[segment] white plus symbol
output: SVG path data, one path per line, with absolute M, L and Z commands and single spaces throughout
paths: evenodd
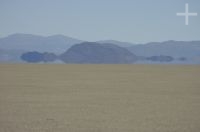
M 189 13 L 189 9 L 188 4 L 187 2 L 185 5 L 186 10 L 185 13 L 177 13 L 177 16 L 185 16 L 185 25 L 189 25 L 189 16 L 197 16 L 197 13 Z

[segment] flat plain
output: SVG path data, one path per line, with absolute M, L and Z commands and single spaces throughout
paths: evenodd
M 79 65 L 33 64 L 0 64 L 0 132 L 200 132 L 200 66 L 184 65 Z

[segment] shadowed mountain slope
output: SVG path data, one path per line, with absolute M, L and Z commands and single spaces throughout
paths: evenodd
M 102 64 L 120 64 L 133 63 L 137 58 L 135 55 L 126 49 L 113 44 L 101 44 L 94 42 L 86 42 L 72 46 L 69 50 L 68 49 L 65 53 L 61 54 L 60 59 L 66 63 L 83 63 Z

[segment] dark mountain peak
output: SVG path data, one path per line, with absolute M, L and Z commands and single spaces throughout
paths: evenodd
M 132 53 L 126 49 L 113 44 L 100 44 L 96 42 L 82 42 L 84 43 L 74 45 L 67 51 L 60 56 L 61 60 L 62 60 L 67 63 L 83 63 L 102 64 L 119 64 L 128 63 L 132 63 L 135 61 L 137 57 Z

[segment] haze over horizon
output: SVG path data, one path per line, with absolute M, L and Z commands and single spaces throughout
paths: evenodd
M 171 40 L 185 41 L 200 40 L 200 29 L 199 31 L 200 23 L 200 0 L 194 0 L 190 1 L 184 0 L 170 0 L 166 1 L 154 0 L 153 1 L 137 0 L 132 1 L 130 0 L 123 1 L 123 0 L 116 1 L 112 0 L 107 1 L 105 0 L 98 1 L 94 0 L 56 0 L 58 1 L 50 0 L 0 0 L 0 20 L 1 18 L 0 27 L 1 31 L 0 34 L 0 38 L 5 37 L 10 34 L 19 33 L 31 34 L 47 36 L 59 34 L 87 41 L 110 40 L 116 40 L 126 42 L 138 43 L 157 42 Z M 176 16 L 176 12 L 185 12 L 185 3 L 189 3 L 189 11 L 198 13 L 198 17 L 189 17 L 189 25 L 185 27 L 185 18 Z

